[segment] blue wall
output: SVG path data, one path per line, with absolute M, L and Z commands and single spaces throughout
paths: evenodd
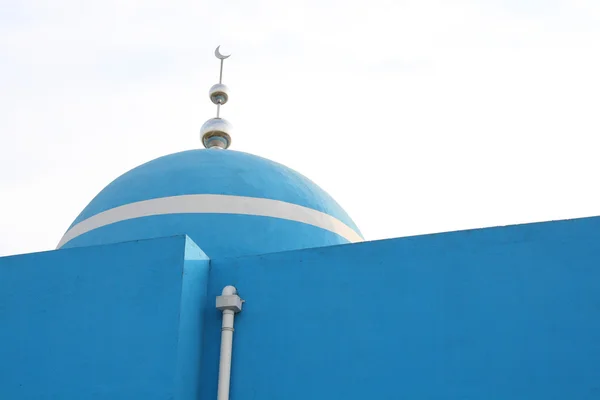
M 0 399 L 197 399 L 199 388 L 199 368 L 201 353 L 202 322 L 209 263 L 202 252 L 184 236 L 160 239 L 0 258 Z
M 0 399 L 215 399 L 216 392 L 221 316 L 213 301 L 225 285 L 235 285 L 246 302 L 242 313 L 236 317 L 231 400 L 308 399 L 600 399 L 600 218 L 585 219 L 450 233 L 217 260 L 208 261 L 202 250 L 184 236 L 0 258 Z
M 600 399 L 600 218 L 584 219 L 441 234 L 212 261 L 209 295 L 212 299 L 228 284 L 235 285 L 246 302 L 236 320 L 232 378 L 232 400 L 259 399 L 503 399 Z M 203 370 L 202 400 L 214 399 L 216 391 L 220 314 L 207 302 Z

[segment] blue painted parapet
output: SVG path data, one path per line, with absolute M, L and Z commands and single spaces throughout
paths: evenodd
M 600 218 L 583 219 L 440 234 L 232 258 L 208 260 L 202 251 L 184 236 L 0 258 L 0 399 L 134 399 L 213 400 L 216 396 L 221 320 L 214 298 L 228 285 L 234 285 L 245 302 L 242 313 L 236 314 L 230 400 L 429 399 L 600 399 L 600 245 Z
M 35 399 L 124 399 L 131 400 L 166 399 L 197 400 L 200 383 L 200 365 L 204 310 L 208 309 L 206 296 L 209 262 L 203 252 L 185 236 L 73 249 L 0 258 L 0 399 L 22 400 Z
M 225 284 L 234 284 L 245 301 L 244 310 L 236 319 L 232 379 L 232 400 L 419 399 L 540 399 L 600 399 L 600 218 L 582 219 L 431 235 L 231 259 L 213 260 L 209 296 L 216 296 Z M 215 399 L 220 315 L 211 307 L 207 312 L 204 355 L 202 399 Z

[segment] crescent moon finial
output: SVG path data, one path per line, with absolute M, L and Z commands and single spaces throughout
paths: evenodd
M 201 128 L 201 134 L 202 142 L 205 148 L 226 149 L 231 145 L 231 125 L 224 119 L 220 117 L 220 107 L 228 101 L 229 95 L 227 86 L 222 84 L 224 60 L 230 57 L 230 55 L 223 55 L 220 51 L 220 45 L 215 50 L 214 54 L 220 61 L 219 82 L 211 87 L 209 94 L 211 100 L 217 107 L 216 118 L 209 119 Z
M 222 55 L 220 52 L 220 44 L 215 50 L 215 54 L 216 58 L 221 59 L 219 60 L 224 60 L 230 57 L 232 55 Z

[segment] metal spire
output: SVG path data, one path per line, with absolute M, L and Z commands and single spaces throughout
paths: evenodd
M 223 66 L 224 60 L 230 57 L 230 55 L 222 55 L 220 52 L 220 45 L 215 50 L 215 55 L 220 61 L 219 83 L 212 86 L 209 92 L 209 95 L 212 102 L 217 105 L 217 116 L 207 121 L 201 128 L 200 132 L 202 141 L 205 148 L 214 148 L 227 149 L 231 143 L 231 139 L 230 135 L 231 129 L 231 125 L 225 120 L 220 117 L 220 107 L 228 101 L 228 87 L 222 84 L 223 70 Z

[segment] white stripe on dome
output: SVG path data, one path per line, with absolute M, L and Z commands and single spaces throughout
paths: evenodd
M 325 213 L 309 208 L 286 202 L 271 199 L 226 195 L 204 194 L 195 194 L 158 198 L 136 202 L 116 207 L 94 215 L 76 224 L 66 232 L 56 248 L 60 248 L 66 243 L 82 234 L 107 225 L 136 218 L 171 214 L 200 213 L 234 214 L 270 217 L 299 222 L 318 227 L 340 235 L 351 243 L 364 241 L 362 237 L 350 227 L 339 220 Z

